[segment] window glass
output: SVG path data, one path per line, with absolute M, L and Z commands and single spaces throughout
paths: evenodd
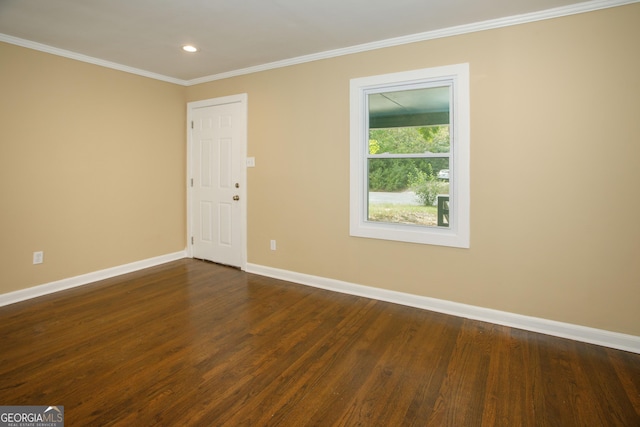
M 368 201 L 367 220 L 372 221 L 438 227 L 438 199 L 449 198 L 449 183 L 448 176 L 449 159 L 401 158 L 370 158 L 368 162 Z M 449 223 L 440 225 L 447 227 Z
M 436 86 L 425 82 L 424 87 L 368 93 L 368 198 L 367 221 L 374 221 L 437 227 L 448 227 L 448 223 L 438 222 L 438 207 L 442 210 L 444 205 L 438 205 L 438 198 L 448 200 L 449 195 L 450 109 L 450 85 Z

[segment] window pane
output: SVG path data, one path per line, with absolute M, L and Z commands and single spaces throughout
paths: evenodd
M 450 125 L 450 95 L 451 89 L 449 85 L 444 86 L 428 87 L 405 90 L 390 91 L 368 94 L 368 111 L 369 129 L 412 128 L 427 128 L 433 126 Z M 416 153 L 424 151 L 396 151 L 392 148 L 389 153 L 397 152 L 406 153 L 414 152 Z M 430 140 L 429 134 L 424 134 L 423 139 Z M 440 153 L 449 151 L 436 151 Z
M 367 221 L 448 227 L 449 221 L 448 203 L 449 197 L 449 158 L 368 158 L 368 204 Z

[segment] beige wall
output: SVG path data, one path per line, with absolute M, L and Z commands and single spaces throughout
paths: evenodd
M 357 54 L 247 75 L 186 88 L 0 43 L 0 264 L 2 293 L 181 250 L 185 247 L 185 102 L 241 93 L 249 94 L 249 155 L 256 157 L 257 166 L 248 170 L 248 259 L 250 263 L 640 336 L 640 237 L 638 185 L 640 181 L 640 104 L 639 75 L 640 5 L 636 4 L 597 12 Z M 471 249 L 457 249 L 349 237 L 349 104 L 348 91 L 351 78 L 469 61 L 471 73 Z M 45 250 L 45 264 L 33 266 L 30 259 L 34 250 Z M 269 251 L 269 239 L 277 239 L 278 251 Z
M 14 46 L 0 42 L 0 294 L 157 256 L 185 250 L 185 91 L 183 87 Z M 44 250 L 45 264 L 32 266 L 32 252 Z
M 256 157 L 257 166 L 248 170 L 248 262 L 257 264 L 372 286 L 640 336 L 640 200 L 637 196 L 640 179 L 640 105 L 638 41 L 640 37 L 640 5 L 636 4 L 602 11 L 335 58 L 188 87 L 187 101 L 248 92 L 249 120 L 248 155 Z M 349 82 L 351 78 L 469 61 L 471 73 L 471 249 L 458 249 L 349 237 Z M 269 239 L 277 239 L 278 251 L 269 251 Z

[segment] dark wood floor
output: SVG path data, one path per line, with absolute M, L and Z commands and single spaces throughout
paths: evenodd
M 267 426 L 640 426 L 640 355 L 363 298 L 325 291 L 245 273 L 234 269 L 194 260 L 181 260 L 139 272 L 0 308 L 0 405 L 64 405 L 66 426 Z

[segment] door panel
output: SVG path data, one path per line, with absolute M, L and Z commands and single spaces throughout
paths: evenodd
M 235 266 L 242 266 L 242 238 L 241 203 L 245 202 L 239 198 L 240 186 L 244 187 L 242 168 L 244 164 L 242 156 L 243 132 L 242 126 L 244 125 L 242 106 L 239 102 L 219 105 L 213 105 L 191 109 L 193 126 L 191 133 L 191 159 L 193 182 L 191 189 L 191 209 L 192 253 L 193 257 Z

